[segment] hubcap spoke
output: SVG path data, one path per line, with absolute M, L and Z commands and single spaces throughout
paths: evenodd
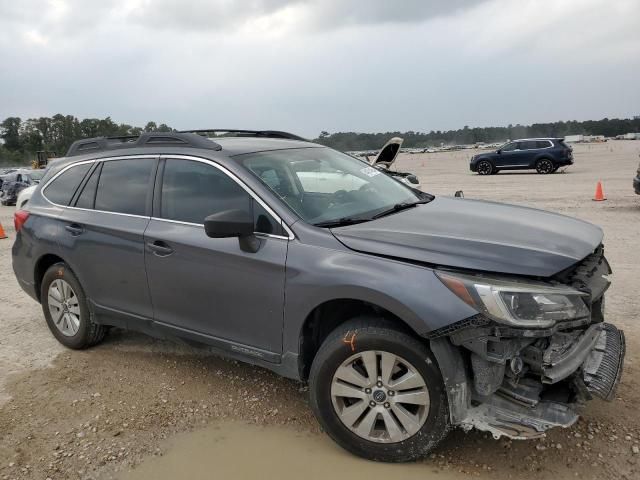
M 406 409 L 401 406 L 396 404 L 391 406 L 391 409 L 398 419 L 407 433 L 411 434 L 415 434 L 420 428 L 425 421 L 420 422 L 417 417 L 408 412 Z
M 409 371 L 404 375 L 390 384 L 389 386 L 393 389 L 398 391 L 412 389 L 426 386 L 425 383 L 420 375 L 414 372 Z
M 335 377 L 349 383 L 362 387 L 371 385 L 367 378 L 366 378 L 354 369 L 352 364 L 348 365 L 342 366 L 336 371 Z
M 373 351 L 367 351 L 362 353 L 361 357 L 365 368 L 367 372 L 368 378 L 371 384 L 376 382 L 378 377 L 377 366 L 377 354 Z
M 352 405 L 344 408 L 340 415 L 340 419 L 344 422 L 343 423 L 349 427 L 352 427 L 354 424 L 361 416 L 367 408 L 369 408 L 367 400 L 362 400 Z
M 378 412 L 372 408 L 363 418 L 359 424 L 356 429 L 356 433 L 363 437 L 367 438 L 371 436 L 373 432 L 373 428 L 375 424 L 375 421 L 378 415 Z
M 367 394 L 362 390 L 347 384 L 340 382 L 333 382 L 331 389 L 331 394 L 336 397 L 367 399 Z
M 421 390 L 419 391 L 413 391 L 405 393 L 399 393 L 395 395 L 394 400 L 395 403 L 405 404 L 422 405 L 427 405 L 429 402 L 429 398 L 426 390 Z
M 381 379 L 384 385 L 390 386 L 391 382 L 391 378 L 394 368 L 396 364 L 396 356 L 387 352 L 382 352 L 381 357 Z
M 403 437 L 403 433 L 401 429 L 396 420 L 390 412 L 389 410 L 385 409 L 382 413 L 383 420 L 391 441 L 396 442 L 402 441 Z
M 54 318 L 54 322 L 55 324 L 60 326 L 64 316 L 64 312 L 62 309 L 58 309 L 60 310 L 56 312 L 56 317 Z

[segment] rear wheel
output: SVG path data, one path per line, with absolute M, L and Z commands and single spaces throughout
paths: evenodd
M 494 173 L 495 168 L 491 162 L 487 160 L 482 160 L 478 163 L 477 167 L 477 171 L 479 175 L 490 175 Z
M 540 174 L 549 174 L 554 172 L 554 165 L 553 163 L 550 159 L 544 158 L 540 159 L 536 162 L 536 171 Z
M 311 406 L 321 425 L 336 442 L 351 453 L 372 460 L 395 462 L 411 461 L 426 455 L 444 438 L 449 429 L 448 408 L 441 374 L 431 353 L 423 343 L 379 318 L 363 317 L 338 327 L 323 343 L 313 363 L 310 376 Z
M 58 263 L 53 265 L 48 269 L 43 277 L 41 288 L 41 302 L 44 314 L 49 328 L 58 341 L 69 348 L 78 349 L 83 349 L 99 343 L 105 336 L 105 327 L 94 323 L 88 307 L 85 294 L 77 278 L 65 263 Z

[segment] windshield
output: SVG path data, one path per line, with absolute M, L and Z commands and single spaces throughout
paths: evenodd
M 421 196 L 381 171 L 347 155 L 328 148 L 303 148 L 262 152 L 235 156 L 235 158 L 257 177 L 303 219 L 311 224 L 323 224 L 341 219 L 360 220 L 368 220 L 378 213 L 400 204 L 412 203 L 422 200 Z

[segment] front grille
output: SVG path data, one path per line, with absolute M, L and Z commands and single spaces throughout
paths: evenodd
M 583 378 L 589 392 L 597 396 L 606 400 L 611 400 L 615 394 L 615 390 L 621 378 L 623 363 L 625 352 L 625 341 L 624 332 L 618 329 L 613 325 L 605 323 L 598 343 L 585 362 L 583 368 Z

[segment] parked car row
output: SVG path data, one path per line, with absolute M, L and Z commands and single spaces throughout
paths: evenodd
M 3 205 L 15 205 L 21 191 L 31 186 L 38 184 L 44 174 L 45 170 L 17 169 L 2 176 L 2 183 L 0 189 L 0 203 Z

